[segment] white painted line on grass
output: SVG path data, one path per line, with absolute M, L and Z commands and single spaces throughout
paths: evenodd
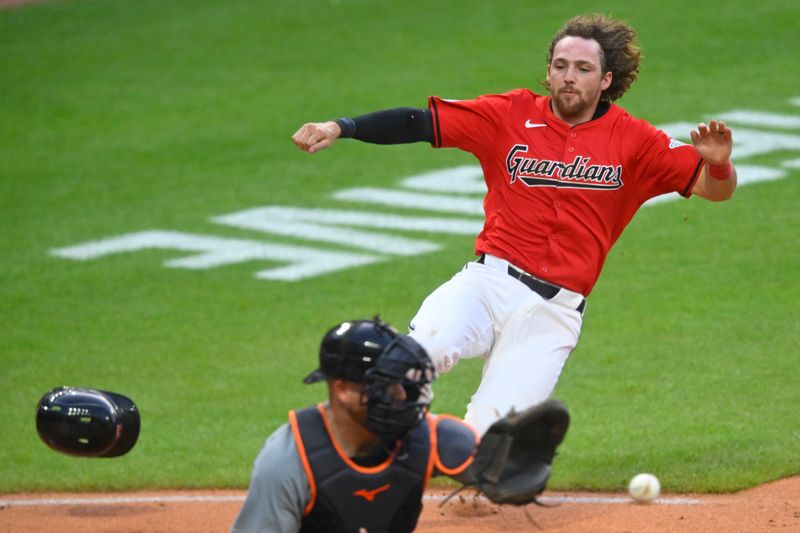
M 539 502 L 547 505 L 556 504 L 572 503 L 581 504 L 633 504 L 636 502 L 632 498 L 623 496 L 580 496 L 558 495 L 551 495 L 538 497 Z M 698 505 L 702 503 L 702 500 L 685 498 L 659 498 L 650 503 L 652 504 L 673 505 Z M 448 493 L 441 495 L 425 495 L 423 499 L 433 501 L 441 501 L 449 497 Z M 465 495 L 465 500 L 471 500 L 476 498 L 475 496 Z M 484 496 L 476 496 L 480 500 L 488 502 L 488 499 Z
M 538 499 L 543 503 L 550 504 L 570 503 L 621 504 L 635 503 L 630 497 L 592 497 L 586 496 L 582 497 L 570 496 L 544 496 Z M 653 504 L 674 505 L 698 505 L 702 503 L 702 500 L 685 498 L 658 498 L 652 502 Z
M 14 506 L 27 506 L 96 505 L 144 503 L 220 503 L 234 501 L 244 501 L 244 495 L 240 496 L 210 495 L 178 496 L 161 495 L 163 496 L 151 496 L 131 497 L 121 496 L 117 497 L 57 498 L 33 499 L 20 499 L 0 500 L 0 508 Z
M 212 503 L 243 502 L 246 496 L 230 495 L 162 495 L 160 496 L 111 496 L 107 497 L 16 499 L 0 500 L 0 508 L 13 507 L 66 506 L 140 504 L 147 503 Z M 573 503 L 578 504 L 634 504 L 633 500 L 627 497 L 601 496 L 583 496 L 554 495 L 543 496 L 539 499 L 542 503 L 549 504 Z M 703 500 L 684 498 L 660 498 L 651 503 L 665 505 L 700 505 Z M 432 501 L 441 501 L 448 497 L 447 493 L 439 495 L 425 495 L 423 500 Z M 488 502 L 484 496 L 478 496 L 477 499 Z M 476 496 L 465 496 L 469 499 L 476 499 Z

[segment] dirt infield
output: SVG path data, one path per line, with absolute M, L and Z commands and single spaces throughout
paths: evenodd
M 730 532 L 750 533 L 776 531 L 800 531 L 800 476 L 767 484 L 751 490 L 729 495 L 664 495 L 652 504 L 635 504 L 625 494 L 546 492 L 542 501 L 549 507 L 499 507 L 471 494 L 455 497 L 440 507 L 445 491 L 432 489 L 426 496 L 425 506 L 417 531 L 443 533 L 447 532 L 470 533 L 498 531 L 545 531 L 553 533 Z M 212 532 L 227 532 L 240 507 L 245 493 L 241 491 L 178 491 L 173 492 L 66 494 L 18 494 L 0 495 L 0 532 L 95 532 L 99 533 Z

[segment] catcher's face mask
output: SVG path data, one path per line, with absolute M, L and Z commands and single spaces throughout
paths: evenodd
M 381 437 L 401 440 L 424 419 L 433 397 L 431 385 L 435 377 L 435 369 L 425 350 L 409 336 L 402 336 L 394 340 L 384 351 L 377 360 L 374 367 L 366 372 L 361 398 L 367 403 L 367 429 Z

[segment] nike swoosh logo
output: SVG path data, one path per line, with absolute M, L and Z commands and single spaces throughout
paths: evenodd
M 372 502 L 378 494 L 389 489 L 391 484 L 387 484 L 372 490 L 360 489 L 354 492 L 353 495 L 359 496 L 363 497 L 366 501 Z
M 534 123 L 529 120 L 526 120 L 525 125 L 526 128 L 535 128 L 546 127 L 547 125 L 543 123 Z

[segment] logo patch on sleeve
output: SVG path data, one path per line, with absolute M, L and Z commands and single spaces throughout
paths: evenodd
M 678 148 L 676 147 L 686 146 L 687 144 L 676 139 L 670 137 L 670 142 L 668 148 L 671 149 Z

